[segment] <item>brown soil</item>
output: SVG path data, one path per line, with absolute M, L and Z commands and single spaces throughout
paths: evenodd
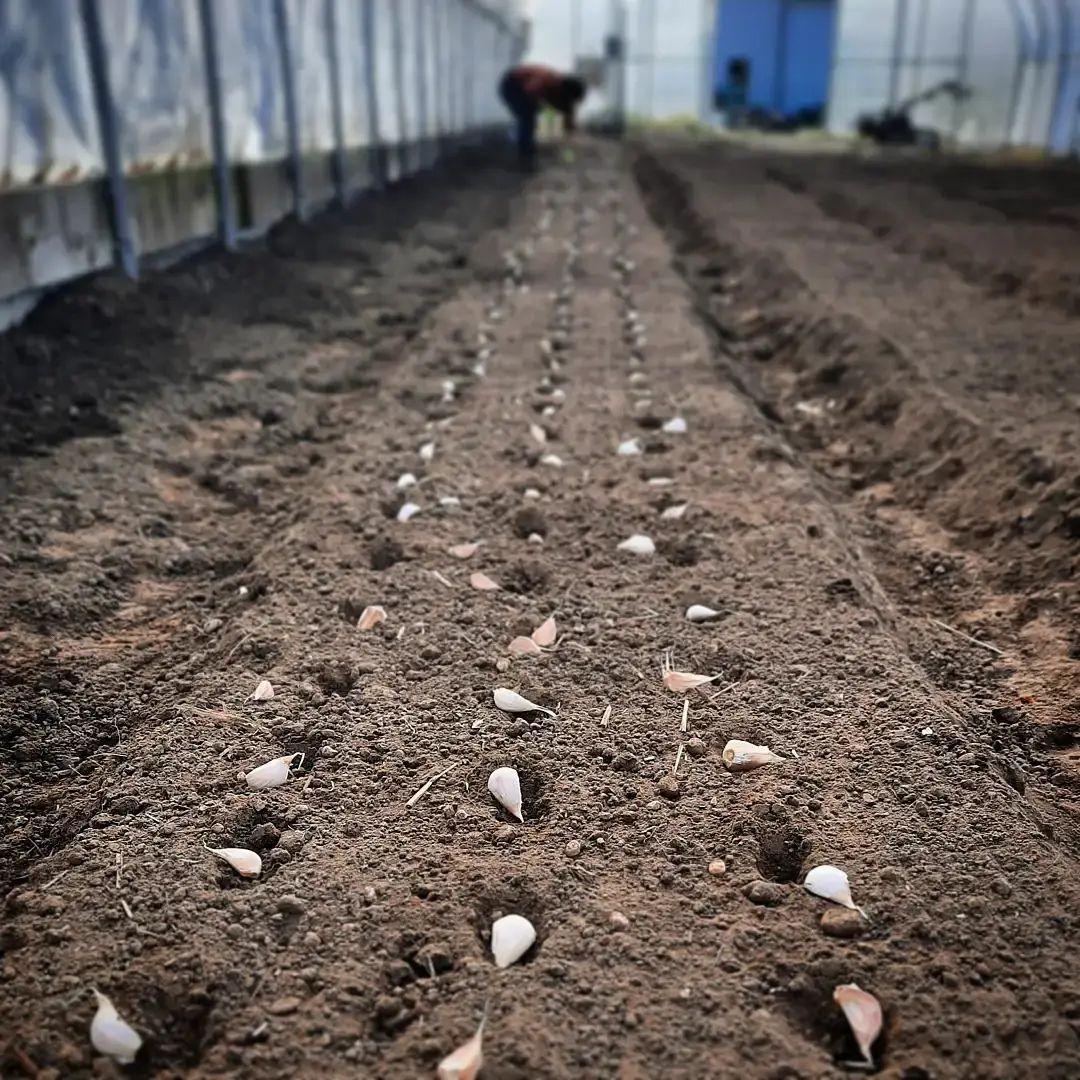
M 487 1015 L 485 1077 L 840 1077 L 856 1052 L 831 992 L 851 980 L 879 997 L 888 1021 L 875 1058 L 890 1077 L 1074 1077 L 1080 1070 L 1077 571 L 1080 495 L 1074 205 L 1058 194 L 1020 219 L 990 170 L 789 159 L 688 144 L 583 145 L 579 160 L 529 178 L 477 159 L 304 227 L 283 229 L 259 253 L 204 257 L 132 287 L 101 279 L 54 298 L 0 345 L 5 512 L 0 530 L 0 883 L 6 894 L 0 931 L 0 1073 L 5 1076 L 423 1077 Z M 91 985 L 107 993 L 147 1040 L 135 1066 L 121 1071 L 90 1052 Z M 833 909 L 798 885 L 822 861 L 843 866 L 872 921 L 840 939 Z M 485 938 L 493 916 L 514 910 L 535 922 L 539 941 L 519 965 L 496 971 Z M 913 192 L 898 219 L 917 237 L 923 185 L 944 256 L 872 225 L 893 203 L 887 181 Z M 526 822 L 512 825 L 485 792 L 489 771 L 506 763 L 522 773 Z M 790 761 L 735 775 L 721 766 L 729 737 L 766 743 Z M 287 786 L 251 794 L 239 775 L 273 756 L 305 753 Z M 724 676 L 683 704 L 658 679 L 667 647 L 682 669 Z M 561 637 L 544 656 L 510 660 L 506 646 L 555 612 Z M 241 880 L 204 847 L 258 846 L 266 867 L 258 881 Z M 557 714 L 506 717 L 490 702 L 494 686 L 514 688 Z M 383 604 L 389 618 L 367 634 L 354 624 L 364 605 Z M 721 610 L 718 621 L 692 626 L 682 615 L 692 601 Z M 616 550 L 637 531 L 657 541 L 652 558 Z M 272 701 L 246 700 L 263 677 L 276 687 Z M 468 587 L 478 569 L 502 586 L 492 593 Z M 394 520 L 406 496 L 422 508 L 408 523 Z M 481 539 L 468 562 L 446 547 Z M 628 331 L 627 311 L 639 312 L 645 340 Z M 409 796 L 451 765 L 412 809 Z M 661 430 L 678 411 L 689 433 Z M 1025 282 L 1001 296 L 1002 272 Z M 615 455 L 634 436 L 643 454 Z

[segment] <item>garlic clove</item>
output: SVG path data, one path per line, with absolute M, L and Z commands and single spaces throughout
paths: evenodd
M 460 506 L 460 498 L 453 495 L 441 496 L 438 501 L 440 506 L 451 508 Z
M 868 917 L 864 911 L 853 902 L 848 876 L 842 869 L 828 864 L 814 867 L 807 874 L 803 882 L 804 888 L 811 893 L 857 912 L 869 921 Z
M 109 998 L 93 988 L 97 1004 L 97 1010 L 90 1026 L 90 1039 L 95 1050 L 114 1059 L 118 1064 L 125 1065 L 133 1063 L 143 1041 L 140 1035 L 121 1018 Z
M 280 786 L 287 782 L 292 764 L 296 757 L 303 754 L 293 754 L 273 759 L 245 774 L 245 782 L 250 789 L 263 790 Z
M 511 767 L 500 767 L 491 773 L 488 783 L 488 790 L 498 803 L 502 806 L 514 817 L 523 823 L 522 806 L 522 799 L 519 774 Z
M 532 632 L 531 638 L 538 646 L 549 647 L 555 643 L 557 635 L 557 629 L 554 617 L 551 616 Z
M 422 510 L 418 505 L 411 502 L 405 502 L 399 509 L 396 516 L 397 522 L 407 522 Z
M 625 551 L 635 555 L 650 556 L 655 553 L 655 545 L 651 538 L 642 534 L 635 534 L 617 545 L 618 550 Z
M 417 478 L 412 472 L 407 472 L 398 477 L 396 484 L 397 488 L 402 490 L 417 484 Z
M 489 577 L 481 572 L 474 572 L 470 577 L 469 581 L 472 588 L 481 591 L 492 591 L 499 590 L 500 586 Z
M 679 504 L 665 508 L 661 514 L 661 518 L 665 520 L 679 520 L 684 516 L 689 504 Z
M 839 985 L 834 989 L 833 999 L 842 1010 L 847 1020 L 866 1065 L 872 1068 L 874 1064 L 871 1050 L 883 1027 L 883 1012 L 879 1001 L 871 994 L 859 988 L 856 983 Z
M 540 463 L 546 466 L 557 468 L 563 467 L 563 460 L 557 455 L 549 453 L 544 455 L 540 458 Z
M 684 434 L 687 430 L 687 421 L 681 416 L 676 416 L 662 424 L 662 432 L 669 434 Z
M 542 535 L 538 533 L 531 533 L 527 538 L 527 542 L 537 545 L 544 545 L 544 539 Z
M 357 626 L 360 631 L 368 631 L 372 629 L 387 618 L 387 613 L 383 607 L 376 605 L 372 605 L 364 608 L 358 620 Z
M 536 500 L 541 498 L 541 492 L 534 488 L 527 488 L 523 493 L 523 497 L 527 499 L 532 499 Z
M 748 771 L 772 763 L 782 762 L 787 760 L 772 752 L 768 747 L 754 744 L 740 740 L 729 740 L 723 751 L 722 758 L 725 765 L 732 772 Z
M 432 461 L 435 455 L 436 444 L 433 442 L 426 442 L 419 449 L 419 455 L 421 459 L 426 462 Z
M 547 432 L 542 426 L 534 422 L 529 424 L 529 432 L 534 441 L 541 445 L 545 445 L 547 441 Z
M 261 872 L 262 860 L 256 852 L 242 848 L 225 848 L 219 849 L 207 848 L 210 852 L 229 864 L 241 877 L 250 878 L 258 877 Z
M 482 1042 L 484 1023 L 482 1022 L 473 1036 L 441 1061 L 437 1068 L 437 1080 L 476 1080 L 483 1065 Z
M 668 670 L 663 673 L 663 682 L 666 687 L 676 693 L 685 693 L 691 690 L 711 683 L 721 677 L 722 672 L 712 676 L 707 676 L 691 673 Z
M 475 554 L 479 547 L 479 543 L 474 542 L 470 542 L 452 546 L 446 550 L 452 556 L 459 559 L 466 559 L 470 558 Z
M 498 688 L 493 691 L 493 700 L 496 707 L 505 712 L 513 713 L 540 712 L 554 717 L 555 713 L 551 710 L 538 705 L 530 701 L 519 694 L 506 688 Z
M 530 921 L 524 917 L 516 914 L 510 914 L 497 919 L 492 925 L 491 948 L 496 967 L 507 968 L 521 958 L 532 946 L 536 939 L 536 931 Z
M 510 653 L 517 655 L 538 655 L 542 653 L 540 646 L 530 637 L 519 636 L 512 640 L 509 646 Z
M 641 444 L 637 438 L 632 438 L 619 443 L 616 453 L 620 456 L 629 456 L 640 455 L 642 452 Z
M 648 479 L 647 482 L 648 486 L 653 487 L 668 487 L 674 485 L 674 479 L 666 476 L 656 476 Z
M 686 609 L 685 616 L 687 620 L 693 623 L 700 623 L 709 621 L 718 617 L 721 612 L 701 604 L 693 604 Z
M 274 697 L 274 690 L 272 685 L 269 681 L 264 679 L 259 682 L 254 692 L 250 695 L 249 700 L 261 701 L 268 700 Z

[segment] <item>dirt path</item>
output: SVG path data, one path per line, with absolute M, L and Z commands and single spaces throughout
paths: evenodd
M 278 237 L 270 253 L 180 269 L 127 298 L 87 288 L 12 338 L 22 363 L 48 354 L 62 376 L 5 415 L 10 512 L 3 517 L 0 720 L 4 830 L 3 1075 L 112 1075 L 88 1047 L 93 984 L 147 1037 L 134 1076 L 424 1076 L 487 1015 L 485 1077 L 837 1077 L 856 1052 L 831 992 L 851 980 L 879 996 L 887 1015 L 882 1074 L 899 1078 L 1073 1076 L 1077 1070 L 1077 822 L 1043 738 L 1004 680 L 1004 660 L 928 621 L 927 597 L 886 539 L 908 540 L 910 519 L 869 522 L 859 495 L 839 485 L 741 350 L 725 346 L 685 229 L 693 191 L 643 156 L 637 170 L 658 225 L 617 147 L 590 145 L 575 166 L 553 166 L 526 184 L 494 167 L 377 201 L 354 216 Z M 870 921 L 846 920 L 797 884 L 819 862 L 843 866 Z M 527 915 L 539 939 L 522 964 L 495 970 L 486 938 L 495 915 Z M 789 760 L 747 773 L 727 773 L 720 754 L 731 737 L 766 744 Z M 498 765 L 521 773 L 525 823 L 512 823 L 484 790 Z M 305 754 L 287 786 L 251 794 L 240 774 L 274 756 Z M 722 677 L 684 702 L 660 683 L 660 654 L 670 647 L 680 668 Z M 784 303 L 792 299 L 730 264 L 726 305 Z M 542 657 L 510 658 L 507 645 L 554 613 L 560 638 Z M 241 880 L 204 847 L 257 847 L 265 867 L 258 881 Z M 556 712 L 507 717 L 490 700 L 502 685 Z M 707 259 L 735 249 L 696 212 Z M 694 626 L 683 617 L 689 602 L 716 608 L 719 619 Z M 656 541 L 652 557 L 617 549 L 633 533 Z M 362 634 L 356 614 L 382 604 L 387 621 Z M 132 359 L 123 373 L 91 363 L 96 352 Z M 262 678 L 275 686 L 271 701 L 246 700 Z M 469 587 L 477 570 L 501 586 L 494 592 Z M 479 541 L 466 561 L 446 549 Z M 410 809 L 409 796 L 449 768 Z M 685 434 L 660 427 L 684 416 Z

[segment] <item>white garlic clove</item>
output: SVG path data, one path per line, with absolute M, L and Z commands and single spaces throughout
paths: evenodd
M 674 485 L 674 479 L 666 476 L 656 476 L 648 479 L 647 482 L 648 486 L 653 487 L 668 487 Z
M 541 445 L 547 444 L 547 432 L 543 427 L 534 422 L 529 425 L 530 434 L 534 441 Z
M 668 670 L 663 673 L 663 682 L 666 687 L 676 693 L 685 693 L 691 690 L 711 683 L 721 677 L 722 672 L 712 676 L 707 676 L 691 673 Z
M 642 534 L 635 534 L 617 545 L 618 550 L 622 550 L 635 555 L 646 556 L 652 556 L 655 552 L 655 545 L 651 538 Z
M 383 607 L 376 605 L 371 605 L 364 608 L 358 620 L 357 626 L 359 630 L 366 632 L 372 629 L 380 623 L 386 620 L 387 614 Z
M 640 455 L 642 452 L 641 444 L 637 438 L 631 438 L 620 443 L 617 448 L 617 454 L 620 456 L 629 456 Z
M 510 653 L 514 655 L 538 655 L 542 654 L 542 649 L 531 637 L 519 636 L 512 640 L 509 646 Z
M 143 1041 L 140 1035 L 121 1018 L 109 998 L 95 989 L 93 990 L 97 1003 L 97 1010 L 90 1026 L 90 1039 L 95 1050 L 114 1059 L 118 1064 L 125 1065 L 133 1063 Z
M 482 1042 L 484 1025 L 482 1021 L 477 1032 L 468 1040 L 441 1061 L 437 1068 L 437 1080 L 476 1080 L 483 1065 Z
M 419 449 L 419 455 L 421 459 L 426 462 L 432 461 L 435 455 L 436 444 L 433 442 L 426 442 Z
M 396 516 L 396 520 L 403 523 L 408 521 L 422 510 L 419 505 L 410 502 L 405 502 L 399 509 Z
M 409 487 L 417 485 L 417 478 L 412 472 L 406 472 L 399 477 L 396 483 L 397 488 L 403 490 Z
M 261 790 L 273 788 L 283 785 L 287 782 L 292 764 L 296 757 L 303 757 L 303 754 L 294 754 L 273 759 L 247 773 L 245 779 L 247 786 L 252 789 Z
M 532 633 L 531 638 L 538 646 L 549 647 L 555 643 L 557 635 L 557 626 L 553 616 L 547 619 L 538 627 Z
M 519 694 L 506 688 L 498 688 L 493 691 L 493 700 L 496 707 L 505 712 L 513 713 L 540 712 L 554 717 L 555 713 L 551 710 L 538 705 L 530 701 Z
M 820 865 L 810 869 L 803 882 L 804 888 L 811 893 L 857 912 L 869 921 L 865 912 L 855 904 L 852 898 L 848 876 L 842 869 L 831 865 Z
M 523 493 L 523 498 L 537 500 L 541 498 L 541 492 L 534 488 L 527 488 Z
M 509 914 L 495 921 L 492 927 L 491 947 L 496 967 L 507 968 L 527 953 L 536 940 L 536 931 L 530 921 L 524 917 L 516 914 Z
M 687 421 L 681 416 L 677 416 L 665 422 L 662 426 L 662 431 L 669 434 L 684 434 L 687 430 Z
M 471 587 L 480 591 L 494 591 L 499 590 L 500 586 L 489 577 L 481 572 L 474 572 L 469 579 Z
M 540 463 L 546 466 L 554 468 L 559 468 L 563 467 L 563 460 L 557 455 L 549 453 L 544 455 L 540 459 Z
M 722 756 L 724 764 L 732 772 L 749 771 L 768 764 L 783 762 L 787 760 L 772 752 L 768 747 L 754 744 L 740 740 L 729 740 L 724 749 Z
M 858 987 L 855 983 L 839 985 L 834 989 L 833 998 L 844 1013 L 866 1065 L 873 1068 L 872 1046 L 881 1033 L 883 1026 L 883 1012 L 880 1004 L 874 996 Z
M 479 548 L 479 544 L 475 542 L 471 542 L 452 546 L 447 549 L 449 554 L 456 558 L 463 559 L 467 559 L 473 556 Z
M 685 616 L 688 621 L 695 623 L 700 623 L 709 621 L 718 617 L 722 613 L 705 605 L 697 604 L 693 604 L 686 609 Z
M 264 679 L 259 682 L 255 690 L 250 696 L 249 700 L 261 701 L 268 700 L 274 697 L 274 690 L 272 685 L 269 681 Z
M 665 520 L 677 520 L 682 518 L 688 508 L 688 504 L 680 504 L 666 507 L 661 514 L 661 518 Z
M 514 817 L 523 822 L 520 780 L 517 771 L 509 767 L 500 767 L 491 773 L 488 783 L 488 790 L 498 803 L 502 806 Z
M 225 848 L 219 849 L 207 848 L 211 853 L 217 856 L 230 865 L 241 877 L 250 878 L 258 877 L 262 868 L 262 860 L 256 852 L 242 848 Z
M 451 508 L 460 506 L 460 498 L 452 495 L 440 497 L 438 501 L 440 506 Z

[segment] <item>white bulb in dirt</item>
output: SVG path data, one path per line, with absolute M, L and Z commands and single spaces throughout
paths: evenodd
M 387 614 L 384 608 L 378 605 L 369 605 L 363 609 L 357 623 L 357 627 L 360 631 L 365 632 L 369 631 L 382 622 L 386 620 Z
M 554 644 L 557 636 L 557 625 L 553 616 L 547 619 L 532 632 L 531 638 L 538 646 L 549 647 Z
M 120 1065 L 132 1064 L 142 1044 L 142 1039 L 136 1031 L 122 1019 L 108 997 L 94 989 L 93 992 L 97 1002 L 97 1010 L 90 1026 L 90 1037 L 93 1047 L 100 1053 L 110 1057 Z
M 686 610 L 685 616 L 688 621 L 695 623 L 707 622 L 718 617 L 721 613 L 707 606 L 699 604 L 690 605 Z
M 400 508 L 397 513 L 396 518 L 398 522 L 407 522 L 414 516 L 419 513 L 421 508 L 417 505 L 411 502 L 405 502 Z
M 560 468 L 563 466 L 563 461 L 558 455 L 552 454 L 544 454 L 540 460 L 541 464 L 549 467 Z
M 259 682 L 256 688 L 250 697 L 250 700 L 261 701 L 268 700 L 274 697 L 274 690 L 272 685 L 269 681 L 264 679 Z
M 410 472 L 403 473 L 398 479 L 396 486 L 400 489 L 404 489 L 413 486 L 418 482 L 414 474 Z
M 655 554 L 655 545 L 651 538 L 642 534 L 635 534 L 618 544 L 618 549 L 635 555 L 646 556 Z
M 732 772 L 747 771 L 769 764 L 783 762 L 785 759 L 774 753 L 766 746 L 759 745 L 740 740 L 729 740 L 725 746 L 722 755 L 722 759 L 726 767 Z
M 617 448 L 617 454 L 620 456 L 632 456 L 642 454 L 642 449 L 638 438 L 630 438 L 620 443 Z
M 677 520 L 682 518 L 688 508 L 688 504 L 680 504 L 666 507 L 661 514 L 661 518 L 667 520 Z
M 508 767 L 500 767 L 491 773 L 488 783 L 488 790 L 498 803 L 506 809 L 511 815 L 523 822 L 522 805 L 522 799 L 519 775 L 515 769 Z
M 855 983 L 839 985 L 834 989 L 833 998 L 842 1010 L 848 1022 L 864 1060 L 868 1066 L 873 1067 L 872 1046 L 882 1031 L 883 1023 L 883 1013 L 880 1003 L 873 995 L 863 990 Z
M 224 861 L 242 877 L 251 878 L 258 877 L 261 872 L 262 860 L 256 852 L 241 848 L 228 848 L 216 849 L 210 848 L 209 851 Z
M 483 1065 L 482 1042 L 484 1024 L 482 1021 L 479 1028 L 473 1036 L 441 1061 L 437 1069 L 437 1080 L 476 1080 Z
M 687 432 L 687 421 L 681 416 L 676 416 L 665 422 L 662 426 L 663 433 L 672 434 L 682 434 Z
M 803 883 L 805 889 L 813 894 L 831 901 L 851 910 L 855 910 L 865 917 L 865 912 L 855 904 L 852 898 L 848 876 L 842 869 L 831 865 L 821 865 L 811 869 L 807 874 Z
M 536 704 L 516 692 L 506 688 L 498 688 L 493 691 L 494 704 L 502 711 L 513 713 L 540 712 L 553 716 L 555 715 L 553 711 Z
M 291 766 L 295 758 L 300 755 L 294 754 L 273 759 L 245 774 L 245 780 L 248 787 L 252 789 L 259 790 L 274 788 L 285 784 L 288 779 Z
M 500 968 L 507 968 L 526 954 L 536 940 L 536 931 L 530 921 L 524 917 L 516 914 L 510 914 L 497 919 L 492 926 L 491 948 L 496 966 Z
M 428 442 L 421 445 L 419 449 L 419 455 L 422 460 L 429 463 L 434 458 L 436 446 L 435 442 Z

